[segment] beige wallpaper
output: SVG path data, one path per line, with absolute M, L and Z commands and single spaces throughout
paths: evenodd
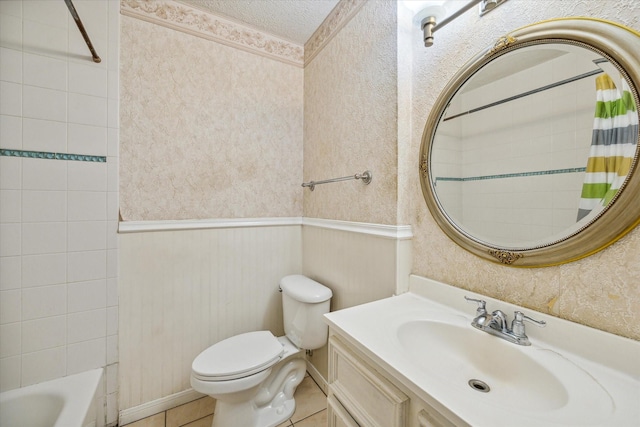
M 304 181 L 325 179 L 353 175 L 369 169 L 373 175 L 373 181 L 368 186 L 357 180 L 317 186 L 313 192 L 306 189 L 304 195 L 304 216 L 340 220 L 387 224 L 396 224 L 397 212 L 397 139 L 396 2 L 386 1 L 369 1 L 358 12 L 324 47 L 305 67 L 304 110 Z
M 423 200 L 418 181 L 417 159 L 410 170 L 412 175 L 410 190 L 414 203 L 414 273 L 458 286 L 627 337 L 640 339 L 640 229 L 635 230 L 608 249 L 580 261 L 554 267 L 535 269 L 516 269 L 486 262 L 464 251 L 444 235 L 432 218 Z M 524 0 L 511 0 L 481 19 L 473 12 L 468 13 L 436 33 L 434 46 L 428 49 L 423 47 L 418 28 L 413 29 L 413 89 L 411 93 L 412 102 L 412 151 L 417 155 L 424 124 L 438 93 L 459 68 L 470 58 L 498 37 L 520 26 L 555 17 L 574 16 L 589 16 L 614 20 L 636 29 L 640 29 L 640 3 L 634 0 L 616 1 L 545 1 L 542 8 L 539 2 Z
M 302 216 L 303 68 L 127 16 L 121 16 L 120 189 L 120 209 L 123 220 L 158 220 Z

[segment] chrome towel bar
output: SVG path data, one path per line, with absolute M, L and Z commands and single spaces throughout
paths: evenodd
M 361 179 L 364 184 L 368 184 L 372 181 L 372 176 L 371 171 L 367 170 L 361 174 L 357 174 L 350 176 L 343 177 L 324 180 L 318 181 L 311 181 L 306 183 L 302 183 L 302 187 L 309 187 L 312 192 L 316 185 L 330 183 L 355 179 L 356 180 Z

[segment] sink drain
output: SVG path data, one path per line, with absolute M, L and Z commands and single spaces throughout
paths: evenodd
M 477 379 L 472 379 L 468 381 L 469 386 L 475 390 L 480 392 L 487 393 L 491 390 L 490 389 L 489 385 L 482 381 Z

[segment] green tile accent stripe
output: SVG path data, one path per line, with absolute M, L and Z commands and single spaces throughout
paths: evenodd
M 585 172 L 587 167 L 579 167 L 577 168 L 571 168 L 550 170 L 503 174 L 468 177 L 461 178 L 451 177 L 436 177 L 435 182 L 442 181 L 462 182 L 484 180 L 508 178 L 528 177 L 532 176 L 547 175 L 570 173 Z
M 106 163 L 107 159 L 106 156 L 98 156 L 78 154 L 31 151 L 8 149 L 0 149 L 0 156 L 17 157 L 29 158 L 44 159 L 59 160 L 78 161 L 91 162 Z

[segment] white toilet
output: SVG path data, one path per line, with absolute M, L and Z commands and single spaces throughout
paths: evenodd
M 276 338 L 270 331 L 256 331 L 237 335 L 216 343 L 199 354 L 192 363 L 191 383 L 192 389 L 217 399 L 212 427 L 274 427 L 289 418 L 295 410 L 294 392 L 306 374 L 306 363 L 301 349 L 312 350 L 323 346 L 327 343 L 328 327 L 321 316 L 329 311 L 332 293 L 330 289 L 303 275 L 289 275 L 280 280 L 280 286 L 283 297 L 283 309 L 285 336 Z

